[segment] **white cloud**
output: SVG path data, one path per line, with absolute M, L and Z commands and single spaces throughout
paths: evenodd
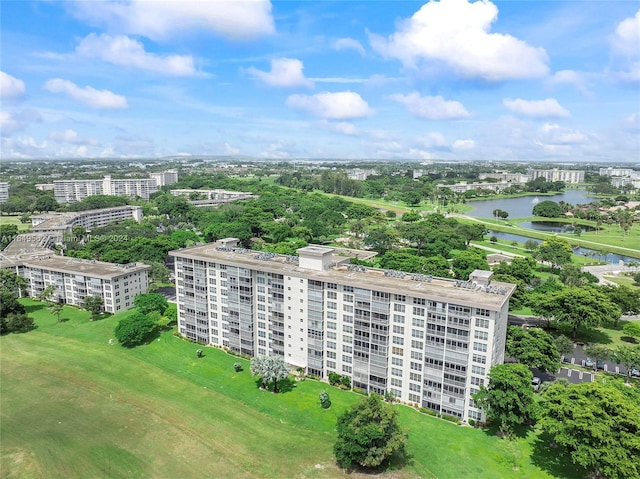
M 9 136 L 14 133 L 26 129 L 31 123 L 43 121 L 40 115 L 36 110 L 30 109 L 26 109 L 16 114 L 5 110 L 0 110 L 0 129 L 2 136 Z
M 476 144 L 477 143 L 473 140 L 469 139 L 466 139 L 462 140 L 457 140 L 453 143 L 452 148 L 454 150 L 470 150 L 475 148 Z
M 0 71 L 0 98 L 4 100 L 16 99 L 22 97 L 25 92 L 25 85 L 23 81 L 8 74 L 3 71 Z
M 626 130 L 631 131 L 636 133 L 640 133 L 640 112 L 635 112 L 623 119 L 623 125 Z
M 330 93 L 326 92 L 313 95 L 292 95 L 287 98 L 286 105 L 291 108 L 309 112 L 320 118 L 336 120 L 345 120 L 365 117 L 373 114 L 373 110 L 369 106 L 365 100 L 357 93 L 349 91 Z
M 415 141 L 420 145 L 426 148 L 444 148 L 448 146 L 448 142 L 443 134 L 439 132 L 429 132 L 421 136 Z
M 544 100 L 533 100 L 513 99 L 507 98 L 503 100 L 503 105 L 509 110 L 519 115 L 524 116 L 538 118 L 556 118 L 569 117 L 571 113 L 563 107 L 554 98 L 548 98 Z
M 340 38 L 333 43 L 333 48 L 338 51 L 345 50 L 353 50 L 357 52 L 362 56 L 365 56 L 366 53 L 364 48 L 360 42 L 354 39 L 350 38 Z
M 334 122 L 323 120 L 317 123 L 322 128 L 335 133 L 338 133 L 350 136 L 356 135 L 359 133 L 356 127 L 352 123 L 348 122 Z
M 465 118 L 471 115 L 460 102 L 444 100 L 441 96 L 431 96 L 421 97 L 416 91 L 407 95 L 397 94 L 389 96 L 391 99 L 404 105 L 410 113 L 417 117 L 432 120 L 443 120 Z
M 297 59 L 283 58 L 271 59 L 271 70 L 267 72 L 251 67 L 245 70 L 250 75 L 264 83 L 271 86 L 282 87 L 294 87 L 298 86 L 307 87 L 313 87 L 313 82 L 305 77 L 303 71 L 304 67 L 303 62 Z
M 586 74 L 583 72 L 572 70 L 562 70 L 554 73 L 552 76 L 548 78 L 547 83 L 551 85 L 572 85 L 582 94 L 588 97 L 592 97 L 593 93 L 590 89 L 591 85 Z
M 114 93 L 108 90 L 97 90 L 89 86 L 83 88 L 79 87 L 70 81 L 58 78 L 48 80 L 43 87 L 53 93 L 63 93 L 72 98 L 92 108 L 120 109 L 128 107 L 127 101 L 125 97 Z
M 90 139 L 86 139 L 80 138 L 77 132 L 71 129 L 68 129 L 63 131 L 51 131 L 49 134 L 49 139 L 59 142 L 64 143 L 68 143 L 76 145 L 82 145 L 84 146 L 89 145 L 94 146 L 98 144 L 96 140 Z
M 497 20 L 498 8 L 488 0 L 472 2 L 465 0 L 432 0 L 427 3 L 410 18 L 401 22 L 396 32 L 387 38 L 370 33 L 371 46 L 384 57 L 398 59 L 408 68 L 444 65 L 458 75 L 473 78 L 479 78 L 489 81 L 542 77 L 548 73 L 548 57 L 544 49 L 530 46 L 525 42 L 507 34 L 490 33 L 491 25 Z
M 194 65 L 193 57 L 186 55 L 157 55 L 146 52 L 144 46 L 141 42 L 122 35 L 113 37 L 105 34 L 98 35 L 91 33 L 80 42 L 76 49 L 76 53 L 82 56 L 96 58 L 117 65 L 151 71 L 174 76 L 193 76 L 198 74 Z
M 3 137 L 1 142 L 2 148 L 0 148 L 0 157 L 5 158 L 33 158 L 42 157 L 47 147 L 47 142 L 38 143 L 32 136 L 21 136 L 14 138 L 7 138 Z
M 635 16 L 625 19 L 618 24 L 612 39 L 612 45 L 615 51 L 623 55 L 634 57 L 640 55 L 640 9 L 635 15 Z
M 618 71 L 613 74 L 617 79 L 623 82 L 640 82 L 640 9 L 634 16 L 624 19 L 617 26 L 611 40 L 612 48 L 612 52 L 614 56 L 613 62 Z
M 275 29 L 270 0 L 235 1 L 231 0 L 205 0 L 195 1 L 173 0 L 156 1 L 136 0 L 112 1 L 97 2 L 77 1 L 70 5 L 71 12 L 78 18 L 91 24 L 106 28 L 112 32 L 139 35 L 155 40 L 165 40 L 177 34 L 183 34 L 195 31 L 207 31 L 220 36 L 234 40 L 244 40 L 275 33 Z
M 546 123 L 539 129 L 542 139 L 541 143 L 548 145 L 562 146 L 565 145 L 580 144 L 587 141 L 587 136 L 577 130 L 573 130 L 561 127 L 556 124 Z

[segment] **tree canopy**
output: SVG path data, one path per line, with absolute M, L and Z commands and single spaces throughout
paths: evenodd
M 541 328 L 530 328 L 526 329 L 516 326 L 510 326 L 507 331 L 506 354 L 517 359 L 521 363 L 531 368 L 534 368 L 553 373 L 557 372 L 560 366 L 560 355 L 553 337 Z
M 534 216 L 538 216 L 552 218 L 556 218 L 564 215 L 564 211 L 559 204 L 553 201 L 549 200 L 545 200 L 536 204 L 533 208 L 532 212 Z
M 568 242 L 561 238 L 552 237 L 542 242 L 534 253 L 534 257 L 539 260 L 550 263 L 552 268 L 560 267 L 571 262 L 572 249 Z
M 501 425 L 501 429 L 509 431 L 515 426 L 533 420 L 536 414 L 531 383 L 534 376 L 526 365 L 514 363 L 499 364 L 492 367 L 489 373 L 489 382 L 487 386 L 482 385 L 478 393 L 473 395 L 474 402 L 484 410 L 487 416 Z
M 640 394 L 635 390 L 609 381 L 605 383 L 595 382 L 584 382 L 576 385 L 565 383 L 556 383 L 551 385 L 544 395 L 541 403 L 542 413 L 540 424 L 544 432 L 548 434 L 554 442 L 568 453 L 573 463 L 611 479 L 634 478 L 640 477 Z
M 115 329 L 114 334 L 117 340 L 125 347 L 133 347 L 144 343 L 156 330 L 156 324 L 154 320 L 146 315 L 136 311 L 134 314 L 119 321 Z
M 278 393 L 278 382 L 287 378 L 289 374 L 289 369 L 286 363 L 282 358 L 275 356 L 259 356 L 251 359 L 250 369 L 252 376 L 261 376 L 261 383 L 263 388 L 266 388 L 269 384 L 273 384 L 273 392 Z
M 134 305 L 141 313 L 146 314 L 156 311 L 162 315 L 169 306 L 167 299 L 163 295 L 156 293 L 148 293 L 144 294 L 138 294 L 134 299 Z
M 407 435 L 402 431 L 398 421 L 398 412 L 391 405 L 385 404 L 380 396 L 373 394 L 371 396 L 363 398 L 338 418 L 337 425 L 337 439 L 334 445 L 334 454 L 340 467 L 349 468 L 356 464 L 366 468 L 378 467 L 395 454 L 403 454 L 407 439 Z

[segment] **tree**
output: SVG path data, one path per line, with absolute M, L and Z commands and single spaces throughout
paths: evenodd
M 321 391 L 319 395 L 320 404 L 323 409 L 327 409 L 331 406 L 331 402 L 329 394 L 325 391 Z
M 139 312 L 135 312 L 132 316 L 120 320 L 115 329 L 114 334 L 117 340 L 125 347 L 133 347 L 144 343 L 156 330 L 156 325 L 153 319 Z
M 451 266 L 451 268 L 454 272 L 456 278 L 468 280 L 470 273 L 477 269 L 482 270 L 490 270 L 486 259 L 486 255 L 478 249 L 473 248 L 468 250 L 459 252 L 453 259 Z
M 526 329 L 516 326 L 510 326 L 507 330 L 506 350 L 505 351 L 507 355 L 515 358 L 521 363 L 531 368 L 535 368 L 544 371 L 553 373 L 557 372 L 560 366 L 559 357 L 559 352 L 552 336 L 540 328 L 532 328 Z
M 282 358 L 275 356 L 260 356 L 252 359 L 250 369 L 252 375 L 261 377 L 262 387 L 265 388 L 271 383 L 273 383 L 273 392 L 278 394 L 278 383 L 279 381 L 287 378 L 289 374 L 289 369 L 286 363 Z
M 168 301 L 163 295 L 156 293 L 147 293 L 145 294 L 138 294 L 134 299 L 134 305 L 141 313 L 146 314 L 156 311 L 161 315 L 165 312 L 169 305 Z
M 38 198 L 35 204 L 34 209 L 37 211 L 45 212 L 54 211 L 58 210 L 59 206 L 58 202 L 57 202 L 53 196 L 49 195 L 43 195 Z
M 4 326 L 9 333 L 22 333 L 27 332 L 35 328 L 35 324 L 33 319 L 24 313 L 12 313 L 5 317 Z
M 638 338 L 640 338 L 640 323 L 634 322 L 628 322 L 623 326 L 622 330 L 625 336 L 629 337 L 634 339 L 634 341 Z
M 554 340 L 557 349 L 560 354 L 565 355 L 573 352 L 573 348 L 574 344 L 572 340 L 567 337 L 567 336 L 560 334 Z
M 60 316 L 63 310 L 63 306 L 61 303 L 55 302 L 48 307 L 49 311 L 57 317 L 58 324 L 61 320 L 60 321 Z
M 538 247 L 533 256 L 538 260 L 550 263 L 552 268 L 560 267 L 571 262 L 572 249 L 568 242 L 561 238 L 552 237 L 542 242 Z
M 523 364 L 510 363 L 508 364 L 499 364 L 492 367 L 489 373 L 489 382 L 487 386 L 481 385 L 479 392 L 473 395 L 474 402 L 483 409 L 489 418 L 499 423 L 503 432 L 510 432 L 514 426 L 531 421 L 535 418 L 535 407 L 533 395 L 533 389 L 531 385 L 533 375 L 527 366 Z
M 398 239 L 399 235 L 395 229 L 391 227 L 382 225 L 371 229 L 365 235 L 365 245 L 369 246 L 380 254 L 383 254 L 390 250 Z
M 629 312 L 636 313 L 640 312 L 640 291 L 628 287 L 623 285 L 618 286 L 610 285 L 605 285 L 600 287 L 601 291 L 607 295 L 615 305 L 616 303 L 623 312 Z
M 168 283 L 170 279 L 170 270 L 162 263 L 156 262 L 151 263 L 151 269 L 149 272 L 149 278 L 152 282 L 157 283 Z
M 48 285 L 38 296 L 39 299 L 44 302 L 50 302 L 56 290 L 56 289 L 54 285 Z
M 0 292 L 7 292 L 13 295 L 22 296 L 23 292 L 27 289 L 29 283 L 27 279 L 6 268 L 2 268 L 4 269 L 0 269 Z
M 616 359 L 618 363 L 626 367 L 627 371 L 627 376 L 630 377 L 631 375 L 631 370 L 635 368 L 640 368 L 640 346 L 621 345 L 616 349 L 615 354 Z
M 390 405 L 384 403 L 379 395 L 373 394 L 370 396 L 362 399 L 339 417 L 337 421 L 337 439 L 334 445 L 334 454 L 339 465 L 344 468 L 349 468 L 356 464 L 366 468 L 378 467 L 395 454 L 403 454 L 407 439 L 407 435 L 401 429 L 398 420 L 398 412 Z
M 612 380 L 605 383 L 595 382 L 585 382 L 575 385 L 564 383 L 552 384 L 543 396 L 541 403 L 542 414 L 540 424 L 544 432 L 550 436 L 554 443 L 568 453 L 573 463 L 594 471 L 596 476 L 615 479 L 640 477 L 640 444 L 638 440 L 640 428 L 640 395 L 630 388 L 616 385 Z
M 86 296 L 82 304 L 83 308 L 91 313 L 91 321 L 95 320 L 96 316 L 102 311 L 103 301 L 102 297 L 98 296 Z
M 555 202 L 550 200 L 546 200 L 536 204 L 533 208 L 532 212 L 534 216 L 538 216 L 551 218 L 555 218 L 565 215 L 562 207 Z
M 532 308 L 536 314 L 543 312 L 546 317 L 554 317 L 556 321 L 571 325 L 574 339 L 576 338 L 578 328 L 582 326 L 587 327 L 597 327 L 604 323 L 615 323 L 619 320 L 621 313 L 620 309 L 615 305 L 600 291 L 592 287 L 583 288 L 565 288 L 559 291 L 550 292 L 544 295 L 538 294 L 531 300 Z
M 11 314 L 23 314 L 26 312 L 24 306 L 18 302 L 17 298 L 14 295 L 7 291 L 0 291 L 0 318 L 5 318 Z

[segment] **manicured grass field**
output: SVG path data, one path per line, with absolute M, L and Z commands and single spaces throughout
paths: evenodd
M 130 350 L 109 343 L 118 320 L 132 313 L 128 312 L 90 323 L 88 313 L 65 307 L 61 324 L 37 301 L 23 300 L 39 327 L 30 333 L 0 337 L 0 404 L 1 422 L 0 469 L 2 477 L 30 478 L 147 477 L 192 477 L 327 478 L 348 476 L 334 465 L 332 451 L 336 418 L 361 396 L 314 381 L 291 382 L 280 395 L 258 390 L 256 379 L 250 376 L 248 362 L 231 356 L 218 349 L 206 348 L 203 359 L 196 359 L 196 346 L 164 332 L 147 345 Z M 578 478 L 570 466 L 559 466 L 545 450 L 541 451 L 534 433 L 512 444 L 484 431 L 459 426 L 418 413 L 412 407 L 396 406 L 409 436 L 410 463 L 400 471 L 392 471 L 380 477 L 407 478 Z M 327 411 L 319 407 L 318 393 L 327 389 L 333 405 Z M 240 361 L 245 370 L 235 374 L 232 363 Z M 367 476 L 353 473 L 350 477 L 358 478 Z
M 18 227 L 18 231 L 24 231 L 28 230 L 32 223 L 22 223 L 20 220 L 20 216 L 16 216 L 0 215 L 0 225 L 15 225 Z

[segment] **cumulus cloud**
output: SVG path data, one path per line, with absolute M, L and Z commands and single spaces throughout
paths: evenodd
M 44 85 L 44 89 L 53 93 L 63 93 L 77 101 L 93 108 L 120 109 L 128 107 L 127 101 L 125 97 L 114 93 L 108 90 L 98 90 L 86 85 L 84 88 L 79 87 L 72 82 L 64 79 L 57 78 L 48 80 Z
M 303 62 L 297 59 L 283 58 L 271 59 L 271 70 L 267 72 L 251 67 L 245 71 L 256 79 L 270 86 L 283 87 L 295 87 L 299 86 L 306 87 L 313 87 L 313 82 L 305 77 L 303 71 L 304 67 Z
M 274 33 L 275 29 L 270 0 L 235 1 L 231 0 L 202 0 L 196 1 L 174 0 L 165 0 L 160 2 L 140 0 L 112 0 L 98 2 L 76 1 L 69 5 L 70 10 L 76 17 L 93 25 L 105 27 L 112 32 L 139 35 L 155 40 L 165 40 L 173 36 L 194 31 L 206 31 L 233 40 L 244 40 Z
M 462 140 L 457 140 L 453 143 L 452 148 L 454 150 L 470 150 L 475 148 L 476 144 L 475 140 L 469 139 L 466 139 Z
M 618 79 L 624 82 L 640 82 L 640 9 L 634 16 L 624 19 L 617 26 L 611 40 L 612 48 L 612 52 L 614 55 L 614 67 L 619 70 L 614 74 Z
M 541 143 L 558 146 L 578 144 L 584 143 L 588 137 L 579 131 L 561 127 L 558 124 L 546 123 L 538 129 L 541 134 L 542 139 Z
M 25 85 L 23 81 L 10 75 L 3 71 L 0 71 L 0 99 L 5 100 L 10 100 L 19 98 L 23 96 L 25 92 Z
M 538 118 L 561 118 L 570 116 L 570 112 L 559 104 L 554 98 L 548 98 L 544 100 L 534 100 L 512 99 L 508 98 L 503 100 L 503 105 L 512 112 L 522 116 Z
M 24 130 L 32 123 L 43 121 L 40 115 L 36 110 L 30 109 L 26 109 L 18 113 L 14 113 L 4 110 L 0 110 L 0 129 L 2 136 L 9 136 L 16 132 Z
M 144 46 L 141 42 L 122 35 L 116 37 L 105 34 L 99 34 L 91 33 L 80 42 L 76 49 L 77 54 L 85 57 L 98 58 L 103 61 L 117 65 L 176 76 L 193 76 L 198 74 L 194 65 L 193 57 L 186 55 L 158 55 L 146 52 Z
M 43 157 L 47 147 L 47 142 L 45 141 L 38 143 L 32 136 L 20 136 L 15 138 L 7 138 L 3 137 L 1 142 L 2 148 L 0 148 L 0 157 L 5 158 L 34 158 Z
M 303 95 L 299 94 L 289 96 L 286 101 L 287 106 L 294 109 L 309 112 L 318 117 L 333 120 L 345 120 L 366 117 L 372 115 L 373 111 L 362 97 L 357 93 L 349 91 L 330 93 L 326 92 L 313 95 Z
M 546 80 L 549 85 L 572 85 L 582 94 L 587 97 L 591 97 L 594 95 L 590 89 L 591 85 L 588 78 L 588 75 L 583 72 L 572 70 L 561 70 L 556 72 Z
M 531 78 L 545 76 L 548 72 L 548 57 L 544 49 L 530 46 L 525 42 L 507 34 L 490 32 L 492 24 L 497 20 L 498 8 L 488 0 L 472 2 L 465 0 L 432 0 L 427 3 L 410 18 L 401 22 L 396 32 L 387 38 L 374 34 L 369 34 L 372 48 L 385 57 L 399 59 L 406 68 L 430 67 L 443 65 L 461 77 L 478 78 L 492 82 L 513 79 Z
M 426 148 L 434 148 L 439 149 L 448 147 L 448 141 L 442 133 L 438 132 L 428 132 L 417 139 L 417 143 L 422 146 Z
M 359 133 L 356 127 L 352 123 L 348 122 L 334 122 L 323 120 L 317 123 L 322 128 L 332 132 L 350 136 L 356 135 Z
M 68 143 L 76 145 L 87 145 L 94 146 L 98 144 L 97 140 L 91 139 L 86 139 L 80 138 L 77 132 L 71 129 L 68 129 L 63 131 L 51 131 L 49 134 L 49 139 L 59 142 L 64 143 Z
M 333 43 L 333 48 L 338 51 L 345 50 L 353 50 L 357 52 L 362 56 L 365 56 L 366 53 L 364 48 L 360 42 L 354 39 L 350 38 L 340 38 Z
M 441 96 L 431 96 L 421 97 L 416 91 L 407 95 L 397 94 L 390 96 L 391 99 L 404 105 L 409 112 L 415 116 L 420 118 L 432 120 L 443 120 L 465 118 L 471 115 L 460 102 L 444 100 Z

